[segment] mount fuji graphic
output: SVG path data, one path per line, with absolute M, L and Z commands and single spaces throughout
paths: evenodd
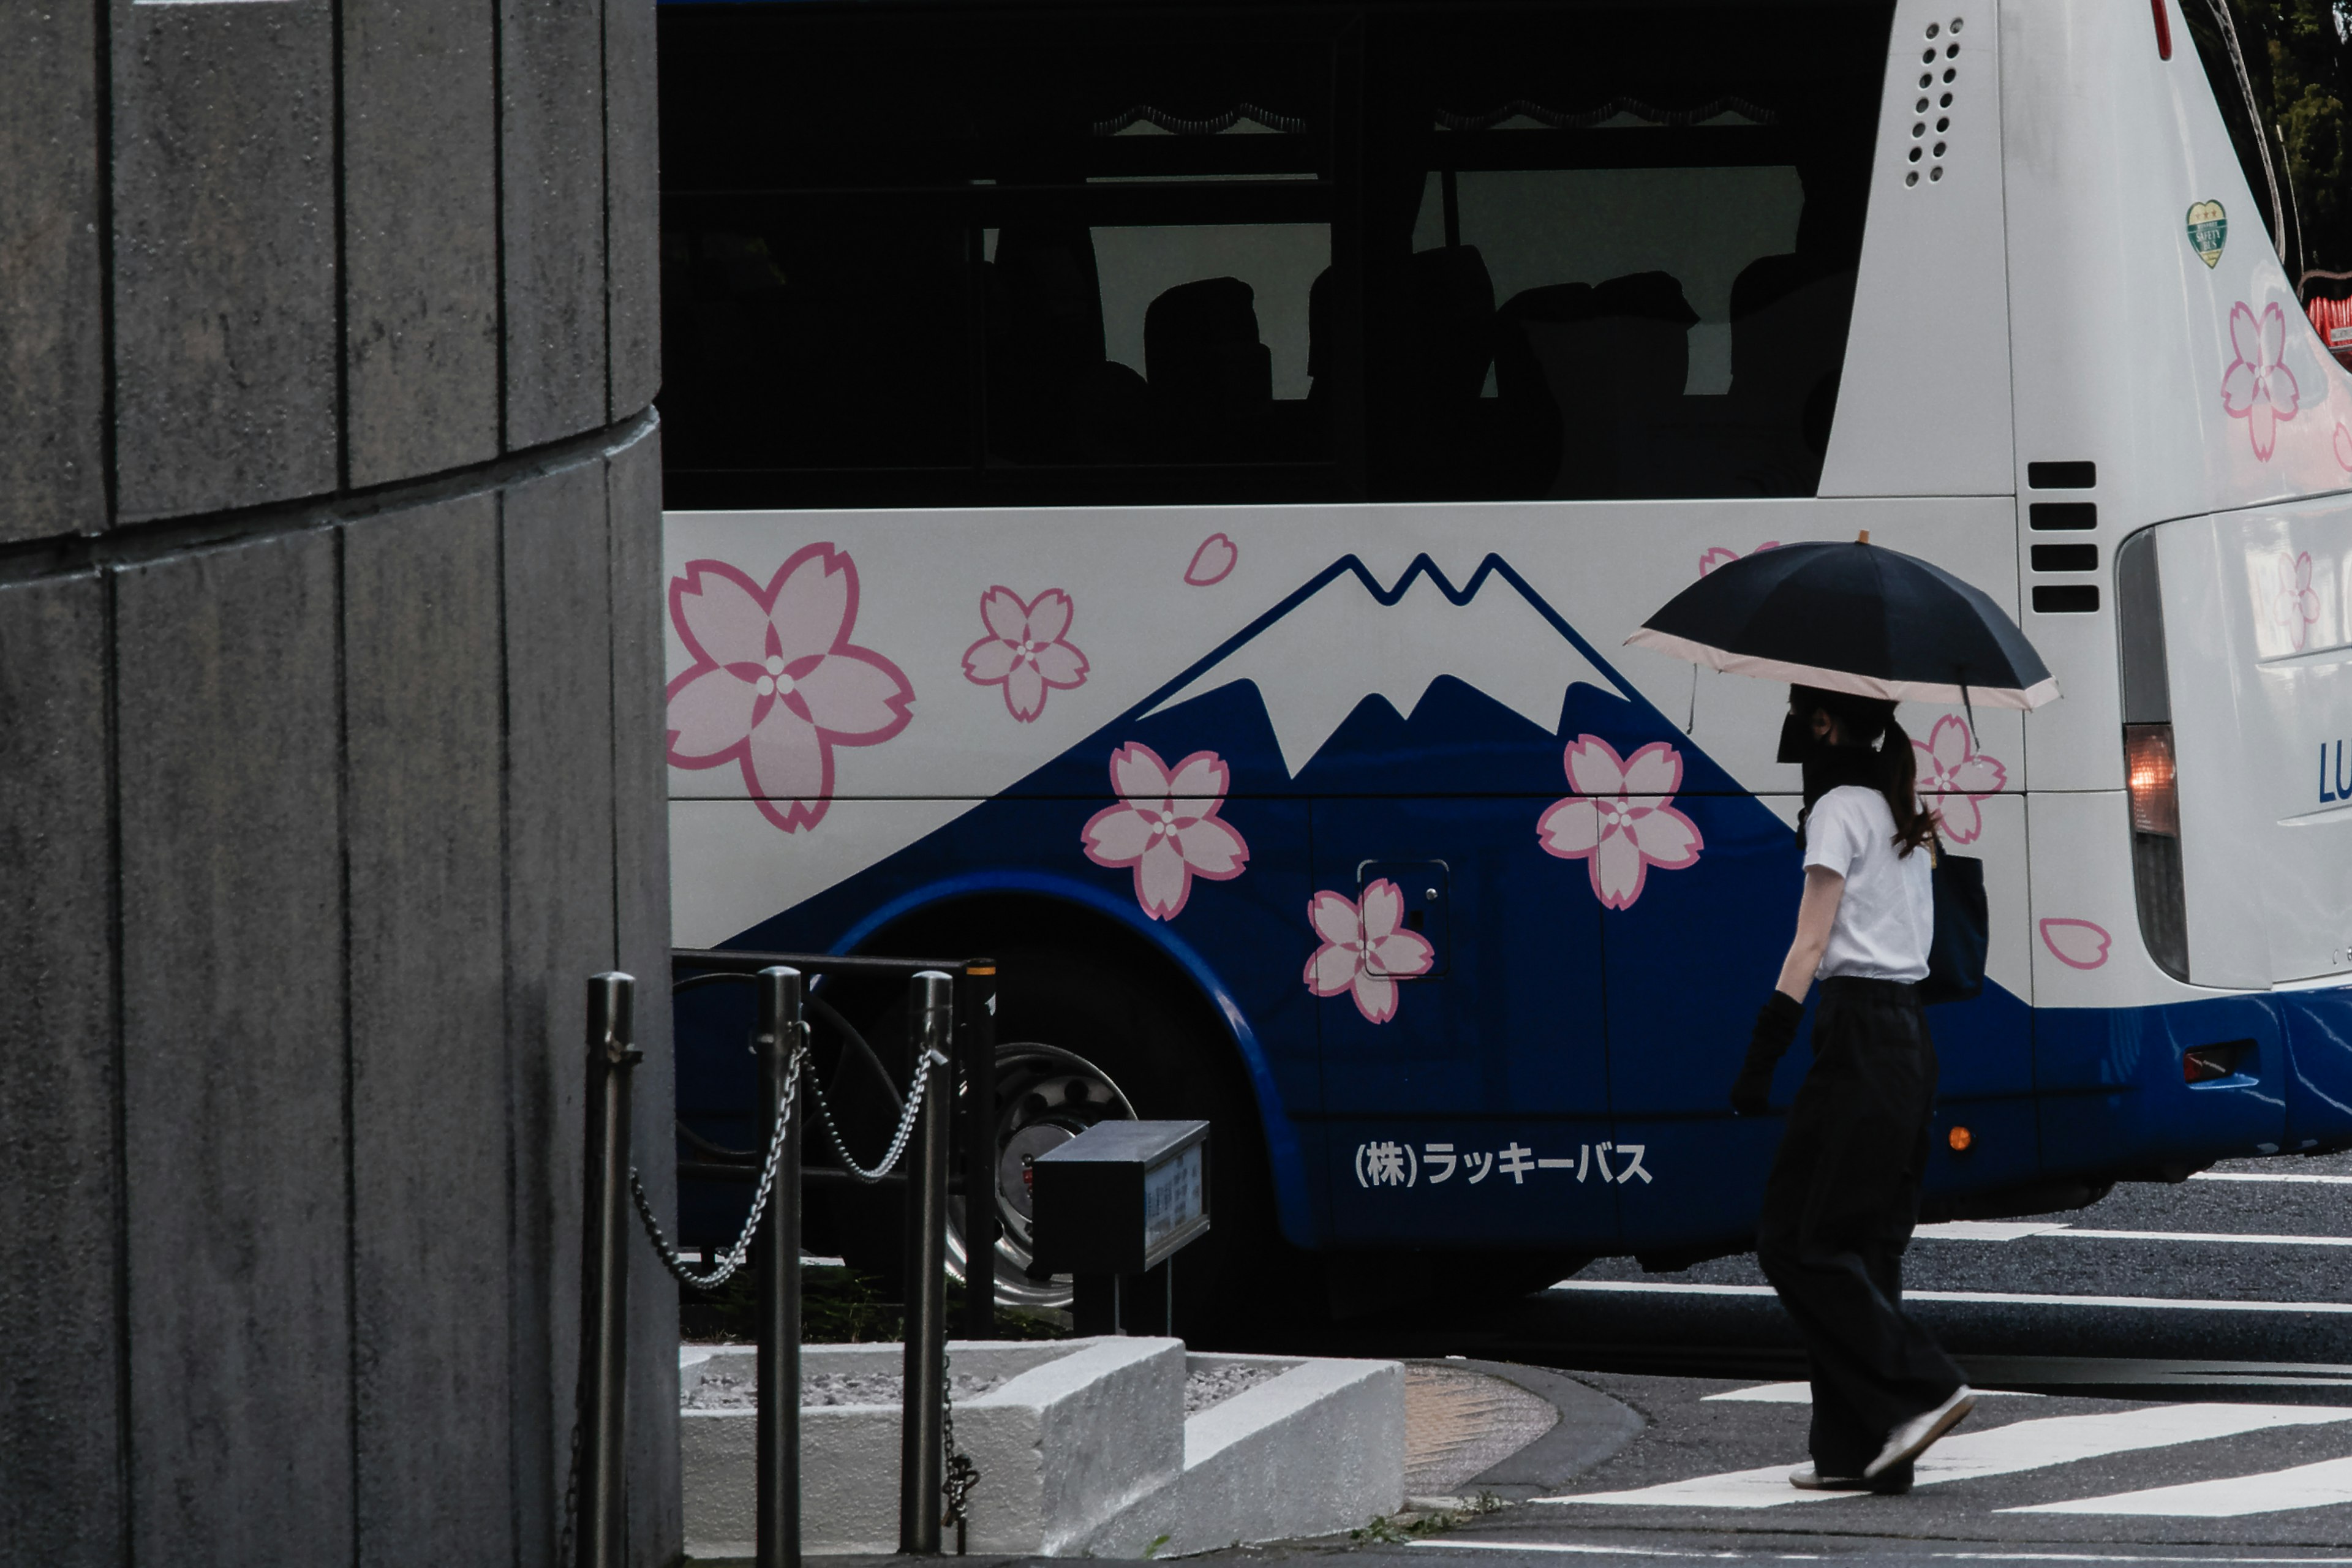
M 1378 696 L 1408 721 L 1433 684 L 1447 676 L 1486 695 L 1549 734 L 1559 721 L 1568 688 L 1580 683 L 1638 706 L 1642 700 L 1500 556 L 1487 555 L 1464 587 L 1456 589 L 1426 555 L 1417 556 L 1393 587 L 1384 589 L 1351 554 L 1323 572 L 1141 706 L 1136 716 L 1146 719 L 1239 681 L 1256 687 L 1288 774 L 1295 779 L 1367 698 Z

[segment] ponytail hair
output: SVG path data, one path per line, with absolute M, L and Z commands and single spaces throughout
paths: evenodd
M 1881 788 L 1895 824 L 1894 843 L 1902 858 L 1916 849 L 1933 846 L 1941 824 L 1937 814 L 1922 805 L 1916 791 L 1916 759 L 1913 742 L 1894 717 L 1891 705 L 1880 747 Z
M 1902 857 L 1935 843 L 1940 824 L 1937 815 L 1921 805 L 1916 790 L 1916 759 L 1913 742 L 1895 719 L 1895 702 L 1814 687 L 1792 686 L 1791 710 L 1802 721 L 1817 709 L 1835 719 L 1847 744 L 1829 749 L 1851 768 L 1848 780 L 1875 787 L 1885 797 L 1896 828 L 1892 842 Z

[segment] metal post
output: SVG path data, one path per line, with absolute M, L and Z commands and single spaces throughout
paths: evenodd
M 923 1075 L 925 1099 L 908 1159 L 901 1503 L 899 1552 L 906 1554 L 936 1554 L 940 1551 L 943 1472 L 943 1402 L 945 1392 L 945 1226 L 952 1089 L 946 1055 L 951 1043 L 953 980 L 948 973 L 927 970 L 913 976 L 909 995 L 915 1073 Z
M 631 1070 L 643 1055 L 633 1047 L 633 976 L 613 972 L 593 976 L 588 983 L 586 1035 L 588 1050 L 585 1247 L 586 1300 L 580 1412 L 585 1450 L 581 1462 L 577 1524 L 579 1568 L 617 1568 L 624 1537 L 622 1458 L 625 1415 L 627 1176 L 630 1167 Z
M 801 1568 L 802 1288 L 800 1231 L 800 1119 L 796 1111 L 780 1130 L 775 1117 L 792 1058 L 802 1037 L 803 975 L 793 967 L 772 966 L 760 970 L 755 981 L 761 1110 L 758 1147 L 764 1151 L 777 1135 L 783 1140 L 775 1179 L 756 1241 L 758 1303 L 755 1562 L 758 1568 Z
M 973 1340 L 994 1338 L 995 1247 L 998 1234 L 995 1041 L 996 968 L 993 960 L 975 959 L 967 964 L 959 999 L 961 1056 L 968 1108 L 964 1170 L 965 1336 Z

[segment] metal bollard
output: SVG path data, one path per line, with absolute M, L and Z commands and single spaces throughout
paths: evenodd
M 938 1554 L 941 1542 L 945 1347 L 945 1231 L 952 1083 L 946 1058 L 951 1042 L 953 983 L 950 974 L 926 970 L 912 977 L 909 994 L 914 1070 L 923 1076 L 924 1096 L 919 1125 L 908 1152 L 908 1227 L 900 1531 L 899 1552 L 910 1554 Z
M 585 1228 L 586 1345 L 582 1358 L 580 1411 L 585 1453 L 582 1456 L 577 1521 L 579 1568 L 616 1568 L 624 1537 L 622 1458 L 625 1417 L 626 1187 L 630 1161 L 631 1070 L 643 1056 L 633 1045 L 634 978 L 624 972 L 593 975 L 588 983 L 586 1038 L 588 1046 Z
M 996 1103 L 995 1040 L 996 967 L 992 960 L 978 959 L 967 963 L 959 998 L 961 1075 L 968 1100 L 964 1169 L 965 1336 L 973 1340 L 994 1338 L 995 1246 L 998 1236 L 996 1149 Z
M 796 1110 L 781 1131 L 774 1122 L 791 1059 L 802 1038 L 803 975 L 789 966 L 761 969 L 755 980 L 761 1112 L 758 1147 L 765 1149 L 779 1131 L 783 1142 L 775 1180 L 757 1239 L 758 1310 L 755 1561 L 758 1568 L 801 1568 L 802 1289 L 800 1228 L 800 1120 Z

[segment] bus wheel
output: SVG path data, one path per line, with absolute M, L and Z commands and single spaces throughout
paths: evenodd
M 996 1257 L 997 1298 L 1004 1307 L 1057 1310 L 1068 1301 L 1069 1280 L 1028 1278 L 1030 1213 L 1024 1161 L 1107 1119 L 1209 1121 L 1212 1230 L 1176 1255 L 1171 1272 L 1179 1334 L 1232 1347 L 1260 1337 L 1271 1323 L 1324 1316 L 1319 1269 L 1280 1236 L 1255 1097 L 1223 1017 L 1191 981 L 1141 937 L 1045 900 L 994 897 L 950 905 L 915 916 L 865 951 L 907 954 L 991 952 L 1000 966 L 995 1032 L 1000 1043 L 995 1198 L 1002 1232 Z M 832 1186 L 824 1200 L 846 1259 L 892 1292 L 901 1288 L 903 1247 L 898 1190 Z M 904 1040 L 907 1023 L 902 990 L 842 986 L 839 1005 L 876 1043 Z M 877 1150 L 889 1135 L 888 1107 L 877 1093 L 862 1106 L 857 1147 Z M 950 1262 L 960 1279 L 965 1260 L 961 1200 L 951 1200 Z M 961 1169 L 963 1129 L 955 1135 Z
M 1309 1259 L 1286 1245 L 1279 1234 L 1256 1099 L 1223 1018 L 1190 981 L 1148 945 L 1122 931 L 1098 930 L 1019 950 L 1000 944 L 999 1037 L 1005 1040 L 1046 1043 L 1093 1066 L 1137 1119 L 1209 1121 L 1211 1231 L 1178 1253 L 1171 1265 L 1177 1333 L 1198 1345 L 1255 1336 L 1272 1321 L 1293 1318 L 1295 1303 L 1311 1298 L 1319 1313 L 1319 1281 Z M 1000 1084 L 1000 1135 L 1052 1119 L 1051 1096 L 1033 1104 Z M 1021 1155 L 1033 1152 L 1003 1141 L 998 1150 L 1000 1211 L 1025 1206 Z M 1000 1294 L 1026 1281 L 1026 1274 L 999 1264 Z M 1040 1130 L 1025 1134 L 1034 1141 L 1056 1136 Z
M 995 1198 L 998 1231 L 995 1251 L 996 1300 L 1001 1308 L 1067 1310 L 1073 1289 L 1068 1276 L 1032 1277 L 1033 1218 L 1028 1167 L 1034 1159 L 1102 1121 L 1137 1119 L 1132 1103 L 1108 1073 L 1075 1052 L 1034 1041 L 997 1046 Z M 950 1197 L 947 1244 L 950 1271 L 959 1282 L 967 1278 L 966 1198 Z M 959 1127 L 969 1088 L 967 1081 L 958 1085 Z

